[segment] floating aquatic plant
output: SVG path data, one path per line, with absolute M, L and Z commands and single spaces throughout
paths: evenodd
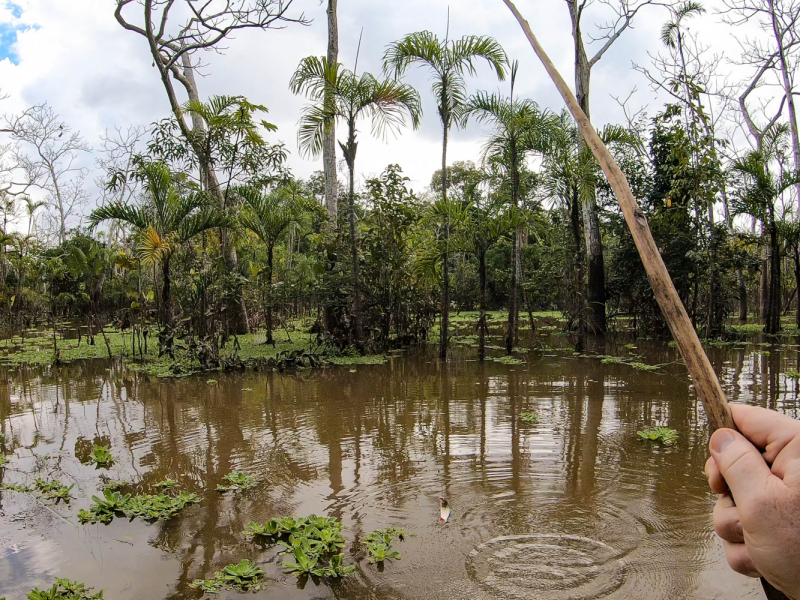
M 88 511 L 84 510 L 79 511 L 78 518 L 81 523 L 110 523 L 115 516 L 125 515 L 131 518 L 139 518 L 149 521 L 167 520 L 175 516 L 188 505 L 201 502 L 197 494 L 184 492 L 173 496 L 164 494 L 131 496 L 130 494 L 122 495 L 118 492 L 109 490 L 104 490 L 104 499 L 93 496 L 94 504 Z
M 371 532 L 362 539 L 365 544 L 382 541 L 387 544 L 392 543 L 396 539 L 402 542 L 408 534 L 402 528 L 391 526 L 386 529 L 378 529 Z
M 521 413 L 520 418 L 523 422 L 533 424 L 538 423 L 538 415 L 535 413 L 526 411 Z
M 157 489 L 168 490 L 174 489 L 177 485 L 178 481 L 171 479 L 166 479 L 156 483 L 152 486 Z
M 401 556 L 400 552 L 392 550 L 392 545 L 388 544 L 383 541 L 369 542 L 367 546 L 369 553 L 369 563 L 381 563 L 388 559 L 399 560 Z
M 500 357 L 495 357 L 491 359 L 495 362 L 506 365 L 521 365 L 525 362 L 521 359 L 509 356 L 502 356 Z
M 243 472 L 233 472 L 224 476 L 223 479 L 230 485 L 218 485 L 216 490 L 223 493 L 225 492 L 248 489 L 254 487 L 258 481 L 256 477 Z
M 796 380 L 800 380 L 800 372 L 795 370 L 788 370 L 784 373 L 788 378 Z M 0 459 L 0 464 L 1 466 L 2 462 Z
M 676 430 L 665 427 L 653 427 L 642 431 L 638 431 L 637 433 L 643 440 L 658 442 L 668 446 L 677 442 L 678 437 L 678 433 Z
M 117 491 L 124 487 L 131 486 L 132 482 L 124 480 L 116 480 L 104 479 L 102 489 L 112 491 Z
M 0 455 L 0 467 L 2 467 L 6 466 L 10 462 L 4 455 Z
M 94 464 L 99 468 L 109 468 L 114 464 L 115 460 L 108 447 L 95 444 L 89 457 L 89 463 Z
M 61 501 L 68 503 L 73 499 L 70 492 L 74 485 L 66 486 L 57 480 L 48 481 L 43 479 L 36 479 L 34 483 L 35 489 L 40 492 L 43 497 L 49 500 L 53 500 L 57 503 Z
M 87 588 L 81 583 L 71 581 L 67 579 L 56 578 L 55 582 L 50 590 L 40 590 L 36 588 L 27 594 L 28 600 L 102 600 L 103 594 L 102 590 L 96 594 L 90 594 L 91 588 Z
M 336 578 L 345 576 L 355 570 L 355 566 L 347 566 L 343 564 L 344 557 L 340 550 L 345 546 L 345 541 L 341 533 L 344 526 L 337 519 L 330 517 L 321 517 L 313 514 L 305 518 L 285 517 L 270 520 L 264 523 L 251 522 L 245 532 L 246 536 L 273 542 L 283 547 L 281 554 L 292 556 L 294 560 L 284 562 L 283 567 L 299 578 L 311 575 Z
M 257 591 L 263 589 L 262 581 L 264 577 L 264 571 L 249 560 L 245 559 L 237 563 L 228 565 L 221 571 L 216 572 L 213 579 L 203 580 L 196 580 L 189 585 L 208 593 L 219 593 L 223 588 L 240 591 Z

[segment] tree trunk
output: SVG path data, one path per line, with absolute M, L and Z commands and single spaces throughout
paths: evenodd
M 349 192 L 348 196 L 349 206 L 349 227 L 351 242 L 351 260 L 353 283 L 353 291 L 352 316 L 354 337 L 356 346 L 363 351 L 363 335 L 361 319 L 361 298 L 357 234 L 355 220 L 355 173 L 354 169 L 357 146 L 355 139 L 355 123 L 349 123 L 349 135 L 346 156 L 349 172 Z
M 581 225 L 581 215 L 579 207 L 580 202 L 578 198 L 577 189 L 573 194 L 572 200 L 570 204 L 570 211 L 571 225 L 575 247 L 575 279 L 576 306 L 578 322 L 578 337 L 575 348 L 577 352 L 583 352 L 586 348 L 586 335 L 587 331 L 586 320 L 586 311 L 584 289 L 584 254 L 582 246 L 583 234 Z
M 588 263 L 588 302 L 591 309 L 589 326 L 595 334 L 603 335 L 606 331 L 606 301 L 604 259 L 597 203 L 594 195 L 582 199 L 583 225 Z M 586 53 L 582 37 L 579 9 L 576 0 L 568 0 L 572 23 L 575 57 L 575 95 L 579 105 L 589 120 L 590 118 L 590 88 L 591 66 Z M 582 146 L 586 143 L 581 139 Z
M 770 264 L 770 250 L 764 243 L 767 233 L 762 223 L 762 245 L 761 270 L 760 293 L 760 317 L 765 320 L 769 302 Z
M 450 294 L 449 259 L 450 225 L 449 218 L 446 224 L 446 245 L 443 260 L 443 282 L 442 305 L 440 340 L 440 358 L 445 361 L 448 353 Z M 447 196 L 448 182 L 446 169 L 447 157 L 448 133 L 447 119 L 445 117 L 443 128 L 442 176 L 442 195 L 445 202 L 447 201 Z
M 273 305 L 272 290 L 274 248 L 272 244 L 268 244 L 267 287 L 266 325 L 266 335 L 267 333 L 266 343 L 275 346 L 275 343 L 273 337 Z
M 513 231 L 511 254 L 511 277 L 509 299 L 508 330 L 506 340 L 506 350 L 509 355 L 513 352 L 514 345 L 518 338 L 519 306 L 519 247 L 521 227 Z M 511 169 L 511 197 L 513 209 L 517 209 L 519 198 L 519 166 L 515 148 L 512 144 Z
M 162 300 L 163 322 L 165 327 L 172 327 L 171 287 L 171 281 L 169 269 L 170 257 L 166 255 L 162 261 L 162 277 L 163 281 L 162 296 Z
M 337 228 L 338 210 L 338 187 L 336 165 L 336 146 L 335 121 L 331 121 L 330 127 L 325 133 L 325 137 L 323 145 L 323 165 L 325 181 L 325 200 L 329 221 L 333 227 Z M 339 48 L 337 8 L 338 0 L 328 0 L 327 16 L 328 22 L 328 43 L 327 60 L 329 65 L 337 64 Z M 331 101 L 331 97 L 325 97 L 326 104 Z
M 781 307 L 781 283 L 780 250 L 777 227 L 773 208 L 770 212 L 769 234 L 770 238 L 770 278 L 767 313 L 766 314 L 765 333 L 774 335 L 778 333 L 780 329 Z
M 798 293 L 798 298 L 796 316 L 796 327 L 800 330 L 800 246 L 796 246 L 793 253 L 796 288 Z
M 738 315 L 740 322 L 745 323 L 748 317 L 748 310 L 747 287 L 743 272 L 740 268 L 737 273 L 739 296 L 739 303 Z
M 479 252 L 479 272 L 480 292 L 479 301 L 480 305 L 479 332 L 479 359 L 482 363 L 485 359 L 486 323 L 486 274 L 485 251 Z

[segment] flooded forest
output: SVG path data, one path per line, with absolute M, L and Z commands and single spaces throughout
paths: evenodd
M 792 0 L 519 0 L 389 4 L 349 0 L 116 0 L 106 3 L 29 0 L 0 8 L 0 600 L 198 600 L 202 598 L 515 599 L 523 600 L 764 598 L 760 582 L 731 571 L 711 518 L 716 500 L 705 471 L 714 424 L 697 370 L 704 366 L 723 400 L 767 408 L 800 420 L 800 148 L 794 79 L 800 65 L 800 4 Z M 70 91 L 36 84 L 43 49 L 70 49 L 76 38 L 120 72 L 72 106 Z M 676 301 L 665 307 L 657 269 L 664 269 Z M 644 223 L 657 257 L 649 256 L 630 214 Z M 85 99 L 113 95 L 115 110 L 106 114 Z M 147 122 L 119 117 L 152 100 Z M 532 35 L 539 35 L 567 83 L 560 79 Z M 675 327 L 683 319 L 702 361 Z

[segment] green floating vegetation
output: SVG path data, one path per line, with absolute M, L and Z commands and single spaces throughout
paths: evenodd
M 224 476 L 223 479 L 230 485 L 218 485 L 216 489 L 220 492 L 223 493 L 230 491 L 245 490 L 253 487 L 257 484 L 258 480 L 256 477 L 243 472 L 233 472 Z
M 641 431 L 637 431 L 638 436 L 644 440 L 658 442 L 667 446 L 672 445 L 677 442 L 678 437 L 678 433 L 676 430 L 665 427 L 654 427 Z
M 125 480 L 119 480 L 103 479 L 103 483 L 102 488 L 105 491 L 117 491 L 125 487 L 132 486 L 133 484 L 132 482 Z
M 64 579 L 56 578 L 52 587 L 48 590 L 40 590 L 36 588 L 27 594 L 28 600 L 103 600 L 103 590 L 95 594 L 90 594 L 91 588 L 86 588 L 84 584 Z
M 34 483 L 35 489 L 41 494 L 43 498 L 57 502 L 62 502 L 69 503 L 73 498 L 70 493 L 75 484 L 66 486 L 57 480 L 52 480 L 36 479 Z
M 347 576 L 355 570 L 355 565 L 344 565 L 344 554 L 340 551 L 345 545 L 345 541 L 341 533 L 344 525 L 338 520 L 331 517 L 319 517 L 312 514 L 305 518 L 286 517 L 270 520 L 264 523 L 250 523 L 245 533 L 246 537 L 258 538 L 264 541 L 275 543 L 283 547 L 281 554 L 290 555 L 293 559 L 282 563 L 285 569 L 299 578 L 311 576 L 338 578 Z
M 178 482 L 172 479 L 165 479 L 165 480 L 156 483 L 152 486 L 156 489 L 167 490 L 172 490 L 176 487 Z
M 238 563 L 228 565 L 221 571 L 216 572 L 212 579 L 195 580 L 189 586 L 207 593 L 218 594 L 223 588 L 233 590 L 245 592 L 250 591 L 257 591 L 263 589 L 264 570 L 245 558 Z
M 532 412 L 525 411 L 521 413 L 520 419 L 526 423 L 534 424 L 539 422 L 539 418 L 537 414 Z
M 380 564 L 388 560 L 399 560 L 401 557 L 401 552 L 393 550 L 392 544 L 395 540 L 404 541 L 406 533 L 402 528 L 394 527 L 390 527 L 384 530 L 376 530 L 369 533 L 363 540 L 367 547 L 369 555 L 369 562 L 375 564 Z
M 502 356 L 500 357 L 495 357 L 491 359 L 492 361 L 500 364 L 509 365 L 521 365 L 526 363 L 523 360 L 515 357 L 509 356 Z
M 93 449 L 89 457 L 89 464 L 94 464 L 98 468 L 109 468 L 114 464 L 115 460 L 108 447 L 99 445 L 94 445 Z
M 389 357 L 384 355 L 368 355 L 366 356 L 340 356 L 326 357 L 325 362 L 335 365 L 343 366 L 356 365 L 381 365 L 389 362 Z
M 800 380 L 800 371 L 792 370 L 788 370 L 783 374 L 788 378 L 796 380 Z
M 105 490 L 103 499 L 93 496 L 94 505 L 88 510 L 79 510 L 78 519 L 81 524 L 109 523 L 117 516 L 126 516 L 130 518 L 140 518 L 149 522 L 168 520 L 181 512 L 187 505 L 200 503 L 199 497 L 193 493 L 183 492 L 173 496 L 165 494 L 133 496 L 129 494 L 123 495 L 116 491 Z
M 10 461 L 4 455 L 0 455 L 0 467 L 3 467 L 9 464 Z
M 662 365 L 651 365 L 634 360 L 630 357 L 606 356 L 600 356 L 602 364 L 620 364 L 629 366 L 637 370 L 651 372 L 660 370 Z

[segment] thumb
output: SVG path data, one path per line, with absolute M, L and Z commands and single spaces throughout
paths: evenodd
M 740 505 L 744 505 L 752 501 L 762 493 L 771 475 L 770 469 L 758 449 L 739 433 L 729 429 L 720 429 L 713 434 L 710 441 L 710 450 L 718 469 L 726 482 L 736 503 Z

